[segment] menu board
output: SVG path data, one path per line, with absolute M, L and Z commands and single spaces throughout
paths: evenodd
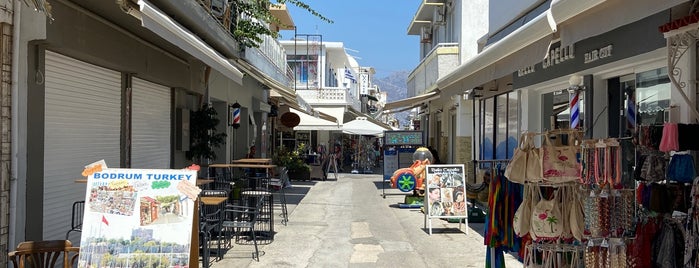
M 423 136 L 423 131 L 384 131 L 385 139 L 385 145 L 424 145 Z
M 431 218 L 448 218 L 467 219 L 467 210 L 465 180 L 465 169 L 463 164 L 458 164 L 454 165 L 426 165 L 426 188 L 424 204 L 426 221 L 430 219 L 429 230 L 431 235 Z
M 79 254 L 78 267 L 148 267 L 183 267 L 189 264 L 194 206 L 194 202 L 199 190 L 195 185 L 197 173 L 193 170 L 143 169 L 99 169 L 88 176 L 85 200 L 86 200 Z

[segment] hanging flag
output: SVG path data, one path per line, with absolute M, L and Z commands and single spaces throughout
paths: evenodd
M 101 221 L 108 226 L 109 226 L 109 223 L 104 215 L 102 215 L 102 219 Z
M 351 72 L 350 69 L 345 67 L 345 78 L 349 79 L 350 80 L 354 83 L 356 83 L 356 79 L 355 78 Z

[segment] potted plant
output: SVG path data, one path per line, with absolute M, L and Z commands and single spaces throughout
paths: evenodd
M 283 146 L 280 147 L 274 155 L 273 159 L 273 163 L 279 167 L 286 167 L 288 172 L 289 179 L 306 180 L 310 180 L 311 166 L 306 164 L 302 156 L 305 148 L 305 144 L 301 144 L 294 150 L 290 150 Z
M 199 110 L 190 112 L 190 135 L 191 143 L 190 150 L 186 152 L 186 158 L 200 164 L 206 159 L 215 160 L 217 156 L 213 148 L 219 148 L 225 143 L 226 133 L 216 131 L 216 127 L 220 121 L 217 116 L 217 112 L 210 104 L 206 103 Z

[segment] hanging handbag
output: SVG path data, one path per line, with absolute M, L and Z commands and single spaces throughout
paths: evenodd
M 532 187 L 536 187 L 526 184 L 528 185 L 524 185 L 523 200 L 513 216 L 513 229 L 515 233 L 518 237 L 523 237 L 530 232 L 530 224 L 532 212 L 531 208 L 532 204 L 535 200 L 532 194 L 533 192 Z
M 544 136 L 544 143 L 540 149 L 541 153 L 542 178 L 545 182 L 554 183 L 562 183 L 574 181 L 578 181 L 581 176 L 581 167 L 578 161 L 577 156 L 579 152 L 579 146 L 571 145 L 565 145 L 559 146 L 553 145 L 548 134 Z
M 558 190 L 555 190 L 551 199 L 545 199 L 541 194 L 540 189 L 533 189 L 538 192 L 540 199 L 532 209 L 532 213 L 530 225 L 530 230 L 538 239 L 547 240 L 553 240 L 558 239 L 561 235 L 563 230 L 561 222 L 561 214 L 558 202 Z
M 518 146 L 515 150 L 511 159 L 504 172 L 504 176 L 510 181 L 515 183 L 524 184 L 526 175 L 527 165 L 527 160 L 528 152 L 532 150 L 529 146 L 528 140 L 529 138 L 526 133 L 521 135 Z
M 541 175 L 542 174 L 542 170 L 540 154 L 540 149 L 535 147 L 533 137 L 534 134 L 530 134 L 527 138 L 528 147 L 526 167 L 525 178 L 525 182 L 531 182 L 535 183 L 537 182 L 541 182 L 543 179 Z

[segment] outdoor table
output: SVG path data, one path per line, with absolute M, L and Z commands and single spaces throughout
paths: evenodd
M 238 159 L 230 161 L 235 164 L 270 164 L 272 163 L 272 159 L 268 158 L 245 158 L 241 159 Z
M 256 234 L 260 235 L 257 237 L 263 238 L 260 240 L 268 240 L 270 243 L 274 237 L 274 227 L 273 196 L 271 192 L 265 191 L 256 190 L 254 191 L 244 191 L 241 193 L 241 197 L 248 202 L 248 207 L 256 203 L 259 198 L 263 198 L 263 204 L 258 216 L 257 223 L 255 227 Z

